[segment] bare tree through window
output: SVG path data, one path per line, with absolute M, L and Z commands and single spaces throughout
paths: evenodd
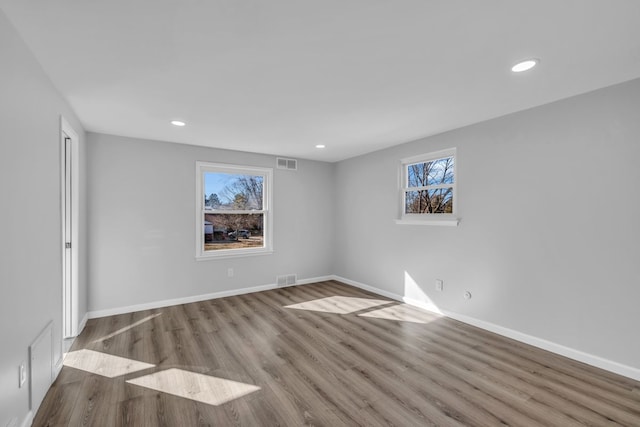
M 270 238 L 267 233 L 269 218 L 268 203 L 264 202 L 267 194 L 266 182 L 270 182 L 271 173 L 268 169 L 210 163 L 206 164 L 202 162 L 200 169 L 200 190 L 204 200 L 201 213 L 202 234 L 200 238 L 201 245 L 199 250 L 201 255 L 212 254 L 229 250 L 249 251 L 259 249 L 270 249 Z
M 404 214 L 432 214 L 453 213 L 453 205 L 455 174 L 455 158 L 452 156 L 406 165 L 405 201 Z

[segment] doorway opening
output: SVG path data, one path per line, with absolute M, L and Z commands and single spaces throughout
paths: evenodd
M 66 120 L 61 116 L 61 188 L 62 230 L 62 248 L 63 318 L 63 338 L 77 337 L 79 324 L 78 307 L 78 250 L 79 212 L 78 193 L 79 181 L 78 174 L 79 168 L 78 149 L 79 139 L 77 134 Z

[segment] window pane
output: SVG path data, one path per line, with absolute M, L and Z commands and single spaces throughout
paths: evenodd
M 204 250 L 208 251 L 224 249 L 240 249 L 247 248 L 264 247 L 264 214 L 209 214 L 205 213 L 204 218 L 203 230 L 204 234 Z
M 405 192 L 405 214 L 422 213 L 453 213 L 453 192 L 452 188 L 444 188 L 440 189 L 415 191 L 409 191 Z
M 430 185 L 445 184 L 450 184 L 454 183 L 454 157 L 448 157 L 427 162 L 412 164 L 407 166 L 407 176 L 408 180 L 407 185 L 409 187 L 422 187 Z
M 235 174 L 215 172 L 204 172 L 204 195 L 205 209 L 236 210 L 259 210 L 263 209 L 263 193 L 264 177 L 260 175 L 253 175 Z

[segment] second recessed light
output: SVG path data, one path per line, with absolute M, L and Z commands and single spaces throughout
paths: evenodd
M 177 120 L 173 120 L 172 119 L 171 124 L 175 126 L 182 127 L 186 125 L 187 124 L 183 121 Z
M 314 147 L 320 149 L 324 149 L 326 146 L 323 144 L 318 144 Z
M 539 62 L 539 59 L 535 59 L 531 58 L 533 59 L 528 59 L 520 62 L 514 65 L 511 69 L 513 72 L 518 73 L 526 71 L 531 69 L 536 66 Z

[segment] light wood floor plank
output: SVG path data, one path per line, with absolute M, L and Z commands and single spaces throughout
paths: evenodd
M 89 372 L 66 365 L 50 389 L 35 418 L 33 426 L 389 426 L 549 426 L 609 425 L 640 426 L 640 383 L 485 331 L 334 281 L 317 283 L 90 320 L 71 348 L 75 360 L 86 355 L 91 361 L 73 365 L 101 372 Z M 119 375 L 105 378 L 101 360 L 123 360 L 104 358 L 99 353 L 131 360 Z

